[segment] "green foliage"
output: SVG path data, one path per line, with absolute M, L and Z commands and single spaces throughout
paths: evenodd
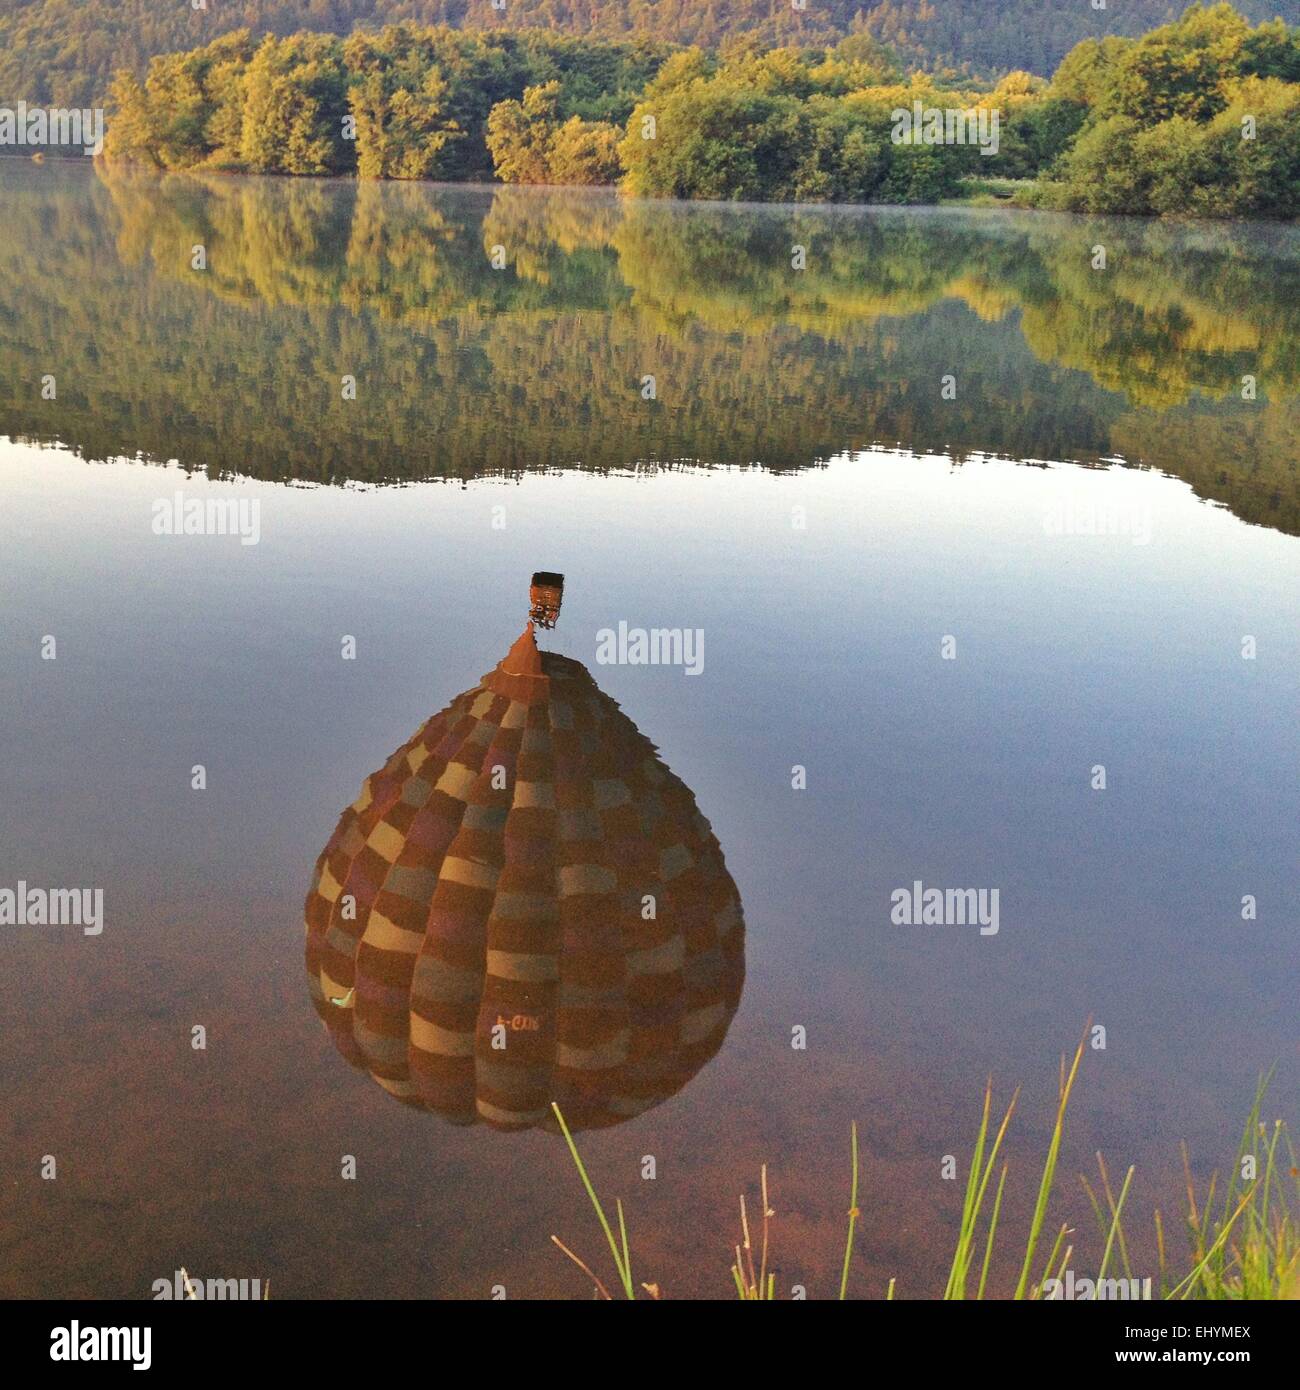
M 390 27 L 379 34 L 359 33 L 346 40 L 343 51 L 350 82 L 348 99 L 355 126 L 357 170 L 362 177 L 421 178 L 447 177 L 454 147 L 465 138 L 462 114 L 454 103 L 453 84 L 439 63 L 432 32 L 421 33 L 408 27 Z
M 498 178 L 507 183 L 547 183 L 549 170 L 549 145 L 556 127 L 558 83 L 526 88 L 522 102 L 511 100 L 499 103 L 493 109 L 488 121 L 487 142 Z
M 898 76 L 890 63 L 858 44 L 859 56 L 841 47 L 829 50 L 787 48 L 765 51 L 740 46 L 719 64 L 692 49 L 669 60 L 632 115 L 620 148 L 625 170 L 624 190 L 638 196 L 786 202 L 853 201 L 932 202 L 955 191 L 961 175 L 971 167 L 971 147 L 912 147 L 893 143 L 894 110 L 924 89 L 879 85 Z M 968 107 L 975 98 L 952 93 L 950 102 Z
M 1300 82 L 1300 29 L 1290 28 L 1279 18 L 1269 23 L 1261 24 L 1243 39 L 1240 63 L 1241 71 L 1245 76 L 1276 77 L 1288 82 Z
M 622 122 L 666 55 L 645 45 L 586 42 L 537 33 L 483 35 L 403 24 L 341 38 L 313 33 L 258 41 L 242 29 L 189 52 L 154 58 L 143 86 L 123 71 L 110 88 L 108 159 L 146 163 L 167 169 L 212 168 L 295 174 L 334 174 L 355 171 L 365 178 L 490 179 L 494 167 L 486 140 L 490 112 L 501 102 L 519 101 L 532 85 L 555 89 L 555 125 L 566 129 L 557 154 L 560 181 L 608 182 L 616 176 L 615 135 L 600 113 Z
M 1067 151 L 1086 118 L 1087 110 L 1083 105 L 1053 93 L 1035 99 L 1008 111 L 1004 106 L 998 155 L 988 161 L 988 174 L 1010 178 L 1032 178 L 1051 167 Z
M 639 105 L 632 114 L 628 133 L 620 148 L 626 170 L 626 191 L 639 196 L 744 200 L 756 201 L 766 196 L 789 200 L 793 172 L 800 156 L 797 148 L 800 104 L 793 98 L 754 91 L 717 78 L 696 81 L 674 88 L 661 103 Z
M 1127 46 L 1119 56 L 1097 108 L 1102 114 L 1125 115 L 1150 126 L 1181 115 L 1200 122 L 1209 119 L 1225 106 L 1224 86 L 1242 70 L 1244 40 L 1250 32 L 1248 22 L 1228 4 L 1222 2 L 1207 9 L 1192 4 L 1178 22 L 1156 29 Z
M 1055 205 L 1091 213 L 1123 213 L 1145 208 L 1150 184 L 1150 174 L 1139 157 L 1138 141 L 1142 133 L 1142 126 L 1129 116 L 1115 115 L 1090 125 L 1073 144 L 1066 163 L 1064 184 Z
M 1252 29 L 1229 4 L 1192 5 L 1180 19 L 1134 41 L 1084 47 L 1068 57 L 1052 84 L 1054 97 L 1082 104 L 1087 112 L 1081 133 L 1056 164 L 1054 180 L 1039 191 L 1041 205 L 1091 212 L 1199 216 L 1245 216 L 1293 218 L 1300 212 L 1300 45 L 1300 31 L 1275 22 Z
M 106 147 L 111 155 L 128 162 L 158 166 L 158 136 L 154 114 L 143 86 L 130 71 L 123 70 L 116 75 L 109 89 L 108 104 L 113 113 L 113 120 L 106 137 Z
M 507 183 L 596 185 L 616 183 L 620 170 L 617 148 L 619 130 L 609 122 L 593 122 L 574 116 L 563 122 L 560 117 L 561 84 L 554 81 L 525 89 L 522 102 L 511 100 L 496 104 L 488 120 L 487 141 L 498 178 Z
M 284 40 L 264 39 L 242 76 L 242 82 L 230 88 L 232 102 L 242 88 L 242 130 L 240 153 L 243 165 L 251 171 L 317 175 L 341 173 L 356 163 L 351 143 L 343 139 L 343 119 L 347 109 L 347 75 L 343 65 L 341 44 L 335 37 L 302 34 Z
M 485 0 L 209 0 L 206 10 L 196 11 L 184 0 L 0 0 L 0 101 L 84 106 L 102 101 L 117 70 L 125 68 L 142 80 L 151 56 L 194 48 L 224 33 L 246 27 L 258 38 L 311 31 L 339 36 L 400 22 L 451 26 L 479 33 L 529 35 L 546 31 L 605 41 L 624 39 L 716 49 L 732 36 L 744 35 L 764 45 L 831 45 L 846 36 L 889 48 L 906 67 L 987 77 L 1017 67 L 1047 76 L 1076 42 L 1115 33 L 1135 35 L 1168 18 L 1170 0 L 1124 0 L 1099 11 L 1083 0 L 813 0 L 804 10 L 769 0 L 611 0 L 511 0 L 504 13 Z M 1297 16 L 1295 0 L 1238 0 L 1238 8 L 1254 20 Z M 627 113 L 592 109 L 570 112 L 591 119 L 622 121 Z M 533 81 L 550 80 L 539 71 Z
M 904 82 L 895 59 L 864 24 L 833 46 L 767 46 L 752 35 L 734 38 L 715 56 L 695 46 L 670 54 L 638 45 L 585 42 L 540 34 L 476 33 L 404 23 L 346 38 L 307 34 L 257 41 L 244 29 L 189 52 L 153 59 L 143 87 L 126 71 L 114 80 L 107 157 L 169 169 L 210 168 L 303 174 L 357 172 L 364 177 L 588 184 L 620 183 L 631 195 L 735 201 L 928 203 L 956 196 L 967 178 L 1039 181 L 1015 197 L 1040 206 L 1099 213 L 1290 218 L 1300 213 L 1300 31 L 1275 21 L 1253 28 L 1231 4 L 1193 5 L 1180 18 L 1138 38 L 1087 39 L 1066 56 L 1051 83 L 1020 68 L 989 87 L 915 73 Z M 894 115 L 919 101 L 926 110 L 997 113 L 1000 139 L 993 153 L 956 141 L 914 145 L 901 139 Z
M 880 122 L 869 118 L 842 101 L 822 97 L 811 100 L 806 111 L 806 148 L 796 168 L 791 200 L 801 202 L 844 201 L 862 203 L 880 195 L 890 163 L 891 146 Z
M 549 182 L 562 185 L 595 185 L 616 183 L 621 170 L 618 153 L 619 128 L 607 122 L 587 122 L 576 116 L 571 118 L 555 131 L 549 154 Z

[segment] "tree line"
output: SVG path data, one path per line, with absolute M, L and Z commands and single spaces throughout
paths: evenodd
M 195 169 L 305 175 L 357 174 L 363 177 L 450 180 L 491 179 L 495 168 L 487 140 L 490 116 L 504 103 L 528 98 L 530 120 L 561 112 L 581 130 L 615 129 L 624 121 L 669 51 L 649 44 L 591 42 L 543 33 L 480 33 L 404 24 L 347 36 L 307 33 L 257 39 L 247 30 L 236 31 L 195 50 L 152 59 L 145 81 L 120 71 L 110 88 L 108 158 L 174 170 Z M 602 170 L 584 163 L 571 182 L 602 182 Z
M 405 23 L 375 31 L 262 37 L 242 29 L 191 51 L 154 58 L 143 81 L 122 70 L 111 87 L 107 158 L 169 169 L 551 184 L 615 184 L 636 196 L 755 201 L 933 203 L 989 180 L 1016 181 L 999 190 L 1028 205 L 1093 212 L 1294 218 L 1300 210 L 1300 29 L 1276 20 L 1253 26 L 1231 4 L 1192 5 L 1181 18 L 1138 38 L 1087 39 L 1068 53 L 1050 80 L 1020 70 L 983 85 L 902 69 L 894 53 L 863 29 L 830 46 L 768 47 L 753 39 L 733 43 L 721 54 L 638 42 L 582 40 L 541 32 L 478 32 Z M 929 122 L 944 114 L 962 114 L 961 139 Z M 900 115 L 925 117 L 900 137 Z

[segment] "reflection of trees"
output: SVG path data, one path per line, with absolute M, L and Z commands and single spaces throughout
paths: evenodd
M 1197 391 L 1220 397 L 1240 393 L 1242 375 L 1256 375 L 1262 394 L 1295 396 L 1300 387 L 1300 241 L 1293 235 L 1265 228 L 1235 229 L 1220 226 L 1211 239 L 1202 231 L 1089 218 L 1066 243 L 1049 232 L 1030 234 L 1030 246 L 1050 279 L 1052 295 L 1026 304 L 1022 322 L 1026 338 L 1038 356 L 1089 372 L 1100 385 L 1125 395 L 1133 404 L 1164 408 L 1184 403 Z M 1091 246 L 1106 247 L 1107 270 L 1091 269 Z
M 1112 447 L 1124 457 L 1153 459 L 1191 485 L 1198 495 L 1219 501 L 1241 518 L 1293 534 L 1300 534 L 1300 413 L 1278 407 L 1261 409 L 1243 404 L 1218 414 L 1181 406 L 1164 413 L 1144 411 L 1124 415 L 1113 424 Z
M 598 192 L 452 189 L 413 184 L 80 175 L 22 168 L 5 174 L 7 232 L 0 255 L 1 356 L 10 392 L 0 429 L 70 442 L 92 457 L 142 453 L 212 470 L 325 480 L 462 476 L 561 465 L 602 469 L 684 459 L 801 468 L 835 451 L 881 443 L 925 450 L 1091 460 L 1115 454 L 1158 465 L 1249 518 L 1300 532 L 1295 462 L 1300 378 L 1300 264 L 1293 232 L 1215 229 L 1215 235 L 1165 226 L 997 213 L 758 209 L 628 203 Z M 39 374 L 59 371 L 58 401 L 39 401 Z M 339 401 L 339 376 L 358 376 L 359 399 Z M 1258 376 L 1260 400 L 1240 401 L 1240 377 Z M 939 379 L 957 375 L 957 400 L 941 400 Z M 659 399 L 643 402 L 638 385 L 655 373 Z M 191 246 L 206 247 L 208 271 L 190 269 Z M 1091 269 L 1091 248 L 1106 245 L 1108 270 Z M 791 269 L 793 246 L 806 248 L 806 270 Z M 505 248 L 505 268 L 492 268 L 493 247 Z
M 835 212 L 692 210 L 636 205 L 617 230 L 621 269 L 642 307 L 660 312 L 674 326 L 694 317 L 723 330 L 763 329 L 773 321 L 836 337 L 866 319 L 923 313 L 943 299 L 958 299 L 980 318 L 993 323 L 1019 308 L 1024 336 L 1039 360 L 1087 372 L 1097 384 L 1139 403 L 1160 407 L 1186 402 L 1196 391 L 1220 394 L 1239 388 L 1242 374 L 1254 373 L 1273 395 L 1300 390 L 1300 237 L 1267 229 L 1219 229 L 1212 242 L 1201 233 L 1106 219 L 1049 219 L 1033 216 L 877 212 L 869 223 Z M 806 248 L 807 270 L 792 272 L 789 259 L 795 244 Z M 1092 247 L 1107 249 L 1107 270 L 1092 269 Z
M 116 242 L 119 258 L 128 265 L 148 261 L 165 277 L 191 280 L 224 298 L 245 303 L 269 305 L 326 302 L 340 294 L 344 286 L 344 252 L 354 219 L 357 185 L 241 179 L 216 176 L 157 176 L 126 172 L 105 180 L 117 215 Z M 208 268 L 200 273 L 190 267 L 194 245 L 203 245 Z
M 623 276 L 636 293 L 637 305 L 674 327 L 693 319 L 721 331 L 765 331 L 780 324 L 831 337 L 851 337 L 854 327 L 885 316 L 910 316 L 924 311 L 951 294 L 963 275 L 970 275 L 974 286 L 991 256 L 1001 260 L 1004 250 L 973 231 L 935 237 L 934 227 L 907 214 L 879 213 L 869 220 L 840 213 L 757 209 L 694 208 L 688 213 L 664 204 L 630 204 L 616 234 Z M 806 269 L 793 269 L 794 248 L 804 247 Z

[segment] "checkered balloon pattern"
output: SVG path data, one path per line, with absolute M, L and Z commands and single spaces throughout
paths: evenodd
M 739 1003 L 744 977 L 744 929 L 741 902 L 717 841 L 688 788 L 659 760 L 656 749 L 577 661 L 537 649 L 531 625 L 495 669 L 429 721 L 367 781 L 319 858 L 306 904 L 306 961 L 312 1000 L 340 1052 L 398 1100 L 463 1125 L 481 1121 L 498 1129 L 555 1128 L 554 1101 L 572 1130 L 617 1124 L 676 1094 L 718 1051 Z

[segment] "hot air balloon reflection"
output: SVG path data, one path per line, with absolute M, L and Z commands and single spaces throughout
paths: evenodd
M 498 1128 L 554 1127 L 553 1100 L 573 1129 L 618 1124 L 678 1092 L 718 1051 L 738 1005 L 744 978 L 742 909 L 717 841 L 688 788 L 658 759 L 655 748 L 577 661 L 538 649 L 531 623 L 496 668 L 427 723 L 367 781 L 320 856 L 306 906 L 306 961 L 314 1004 L 343 1055 L 401 1101 L 465 1125 L 479 1120 Z

